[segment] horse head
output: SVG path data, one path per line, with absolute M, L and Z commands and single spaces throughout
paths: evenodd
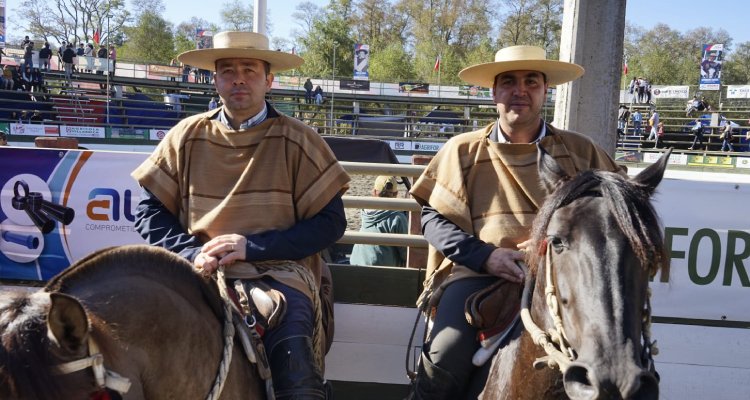
M 562 373 L 562 383 L 566 396 L 575 400 L 624 399 L 658 399 L 658 377 L 653 369 L 648 280 L 666 260 L 659 220 L 649 200 L 662 179 L 670 152 L 632 179 L 607 171 L 587 171 L 572 177 L 567 175 L 552 157 L 540 147 L 538 162 L 539 175 L 549 194 L 533 224 L 531 239 L 537 252 L 531 252 L 527 260 L 530 266 L 529 284 L 534 290 L 529 320 L 524 320 L 526 327 L 539 323 L 540 330 L 532 334 L 535 342 L 549 349 L 548 356 L 537 360 L 559 368 Z

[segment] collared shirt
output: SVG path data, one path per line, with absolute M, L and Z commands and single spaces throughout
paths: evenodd
M 263 122 L 267 117 L 268 113 L 268 109 L 266 104 L 264 101 L 263 105 L 263 109 L 259 113 L 244 121 L 240 125 L 238 130 L 248 129 L 257 125 Z M 225 113 L 225 108 L 222 108 L 221 111 L 214 118 L 219 120 L 226 127 L 231 130 L 235 130 L 231 124 L 228 117 Z
M 508 139 L 504 133 L 501 134 L 500 125 L 500 121 L 498 119 L 489 137 L 491 141 L 498 143 L 510 143 Z M 541 130 L 536 139 L 532 143 L 536 143 L 540 142 L 542 138 L 546 137 L 546 124 L 542 120 L 542 126 Z
M 484 272 L 484 263 L 496 247 L 483 241 L 476 237 L 467 233 L 428 204 L 422 207 L 421 218 L 421 223 L 424 236 L 433 246 L 453 262 L 463 265 L 477 272 Z M 510 143 L 505 135 L 501 134 L 499 119 L 489 135 L 490 140 L 497 143 Z M 542 120 L 542 126 L 536 139 L 531 143 L 537 143 L 547 135 L 546 124 Z

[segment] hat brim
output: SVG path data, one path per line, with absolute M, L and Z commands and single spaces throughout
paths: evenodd
M 581 77 L 584 73 L 584 68 L 576 64 L 552 60 L 519 60 L 517 61 L 505 61 L 484 63 L 468 67 L 459 72 L 459 78 L 471 84 L 489 88 L 494 86 L 495 77 L 500 74 L 505 72 L 522 70 L 539 71 L 545 74 L 548 84 L 553 86 L 572 81 Z
M 230 48 L 221 48 L 213 49 L 200 49 L 188 51 L 178 55 L 178 60 L 187 65 L 207 70 L 214 71 L 216 61 L 221 59 L 242 58 L 256 59 L 268 62 L 272 73 L 293 69 L 300 66 L 305 62 L 302 58 L 296 55 L 279 51 L 254 49 Z

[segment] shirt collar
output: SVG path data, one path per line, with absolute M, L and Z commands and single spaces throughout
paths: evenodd
M 238 130 L 242 130 L 251 128 L 258 125 L 263 122 L 266 118 L 268 114 L 268 109 L 266 104 L 264 101 L 262 110 L 257 114 L 246 120 L 241 123 Z M 234 130 L 228 118 L 225 113 L 225 109 L 226 108 L 222 107 L 220 112 L 213 119 L 217 119 L 229 129 Z
M 495 125 L 490 135 L 490 140 L 497 143 L 510 143 L 504 134 L 501 133 L 499 119 Z M 530 143 L 537 143 L 541 141 L 547 134 L 546 129 L 546 123 L 542 122 L 540 132 L 535 140 Z

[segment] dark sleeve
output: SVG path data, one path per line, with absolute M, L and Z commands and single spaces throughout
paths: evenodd
M 428 204 L 422 206 L 421 221 L 423 234 L 428 242 L 444 255 L 452 261 L 470 268 L 477 272 L 484 272 L 483 265 L 492 252 L 496 247 L 481 240 L 465 232 L 459 227 Z
M 272 230 L 256 234 L 247 235 L 246 260 L 251 261 L 278 260 L 298 260 L 317 253 L 335 243 L 344 234 L 347 223 L 341 196 L 337 194 L 323 209 L 311 218 L 299 221 L 291 227 L 285 230 Z
M 188 234 L 179 222 L 176 216 L 171 213 L 158 198 L 145 188 L 143 188 L 140 201 L 136 208 L 135 230 L 150 244 L 161 247 L 176 253 L 192 262 L 200 251 L 202 244 L 197 237 Z

